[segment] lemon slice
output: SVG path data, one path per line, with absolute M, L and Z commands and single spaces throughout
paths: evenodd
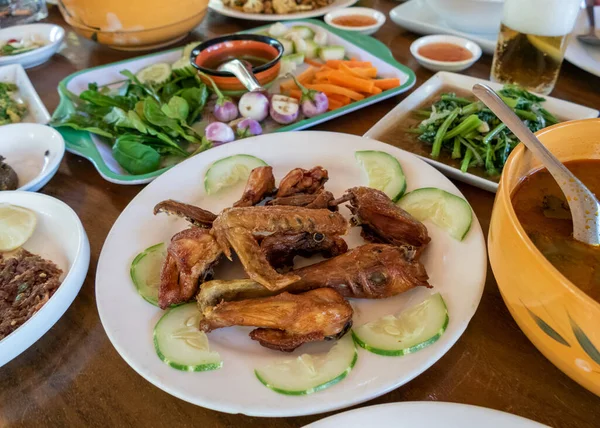
M 8 204 L 0 204 L 0 252 L 4 252 L 11 251 L 23 245 L 31 236 L 36 226 L 37 221 L 35 213 L 28 209 L 21 207 Z

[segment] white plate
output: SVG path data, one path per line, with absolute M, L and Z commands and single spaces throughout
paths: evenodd
M 220 14 L 235 18 L 254 21 L 282 21 L 320 17 L 334 10 L 351 6 L 359 0 L 334 0 L 333 3 L 325 7 L 313 10 L 301 12 L 285 14 L 273 14 L 251 13 L 247 13 L 225 6 L 221 0 L 209 0 L 209 8 L 210 8 Z
M 0 195 L 0 203 L 7 203 L 27 208 L 35 212 L 37 217 L 37 225 L 34 234 L 26 243 L 23 248 L 44 258 L 53 261 L 63 272 L 62 283 L 55 293 L 43 307 L 19 328 L 0 341 L 0 367 L 13 359 L 33 344 L 53 326 L 63 314 L 74 300 L 82 285 L 88 270 L 90 254 L 90 249 L 88 239 L 84 229 L 76 213 L 68 206 L 59 200 L 43 194 L 19 191 L 2 191 Z
M 430 428 L 508 428 L 542 428 L 547 426 L 511 414 L 481 407 L 454 403 L 434 402 L 402 402 L 366 407 L 357 409 L 332 416 L 306 426 L 305 428 L 363 428 L 367 427 L 390 428 L 407 427 Z
M 401 357 L 382 357 L 360 349 L 356 366 L 342 382 L 323 391 L 307 396 L 285 396 L 267 389 L 255 377 L 252 369 L 290 356 L 261 347 L 247 336 L 249 329 L 236 327 L 210 332 L 211 347 L 220 353 L 225 362 L 222 369 L 210 372 L 195 373 L 178 371 L 163 363 L 156 355 L 152 341 L 153 327 L 163 312 L 142 299 L 135 290 L 129 275 L 131 261 L 142 250 L 158 242 L 168 241 L 174 233 L 186 227 L 186 221 L 162 215 L 154 216 L 151 209 L 160 201 L 169 198 L 199 205 L 216 212 L 232 204 L 240 196 L 243 183 L 229 191 L 207 196 L 201 184 L 208 167 L 215 161 L 234 154 L 245 153 L 260 157 L 273 167 L 277 180 L 294 167 L 309 168 L 319 164 L 329 170 L 328 190 L 339 196 L 349 187 L 366 184 L 366 178 L 354 157 L 355 150 L 384 150 L 398 158 L 407 177 L 408 190 L 429 186 L 441 188 L 460 195 L 457 188 L 440 173 L 411 154 L 375 141 L 347 134 L 305 131 L 264 135 L 217 147 L 185 161 L 159 177 L 139 193 L 120 215 L 105 241 L 98 264 L 96 283 L 96 296 L 100 318 L 110 340 L 127 363 L 147 380 L 170 394 L 195 404 L 219 411 L 257 416 L 283 417 L 320 413 L 353 405 L 377 397 L 406 383 L 427 369 L 446 353 L 462 334 L 478 306 L 486 276 L 486 249 L 480 225 L 475 217 L 470 231 L 463 242 L 456 241 L 443 231 L 428 223 L 432 241 L 423 257 L 434 289 L 416 289 L 390 299 L 374 300 L 352 300 L 355 308 L 354 322 L 358 325 L 420 302 L 433 292 L 439 291 L 447 302 L 450 319 L 448 329 L 436 343 L 416 353 Z M 214 276 L 226 279 L 243 277 L 243 271 L 237 263 L 221 262 Z M 304 345 L 291 355 L 297 355 L 329 347 L 330 343 Z M 347 238 L 350 248 L 363 243 L 359 230 L 355 227 Z M 340 212 L 349 217 L 349 211 L 344 206 Z
M 600 46 L 593 46 L 585 44 L 579 41 L 573 36 L 566 52 L 565 57 L 569 62 L 586 71 L 600 77 Z M 585 11 L 582 11 L 579 16 L 573 31 L 574 35 L 581 34 L 589 33 L 589 22 Z M 600 22 L 600 7 L 594 7 L 596 26 Z
M 390 11 L 390 16 L 391 20 L 401 27 L 419 34 L 445 34 L 457 36 L 465 38 L 477 43 L 482 49 L 484 53 L 493 54 L 496 46 L 497 34 L 472 34 L 456 30 L 450 27 L 426 4 L 420 0 L 410 0 L 396 7 Z
M 18 190 L 37 191 L 47 183 L 56 173 L 64 155 L 65 145 L 61 134 L 52 128 L 43 125 L 35 124 L 18 123 L 0 127 L 0 154 L 6 158 L 5 162 L 14 169 L 19 179 Z
M 9 83 L 15 83 L 18 87 L 18 92 L 16 95 L 17 100 L 27 103 L 28 111 L 22 122 L 38 123 L 45 124 L 49 122 L 50 116 L 47 110 L 36 92 L 23 67 L 19 64 L 12 64 L 0 67 L 0 82 Z
M 402 119 L 419 106 L 432 95 L 436 93 L 443 87 L 450 86 L 470 91 L 475 83 L 485 84 L 498 91 L 504 85 L 464 75 L 446 72 L 438 72 L 402 101 L 363 135 L 368 138 L 378 139 L 391 128 L 396 126 Z M 546 100 L 543 105 L 550 112 L 557 116 L 559 120 L 564 121 L 597 117 L 600 111 L 548 96 L 543 96 Z M 434 166 L 448 176 L 454 179 L 465 182 L 491 192 L 496 192 L 499 183 L 468 173 L 463 173 L 458 169 L 424 156 L 418 156 L 422 159 Z
M 51 24 L 36 23 L 36 24 L 19 25 L 0 30 L 0 40 L 3 41 L 11 39 L 21 39 L 35 34 L 45 41 L 45 45 L 37 49 L 17 55 L 9 56 L 0 56 L 0 65 L 15 64 L 20 64 L 25 68 L 30 68 L 41 64 L 45 62 L 58 51 L 65 36 L 65 32 L 63 28 L 57 25 Z

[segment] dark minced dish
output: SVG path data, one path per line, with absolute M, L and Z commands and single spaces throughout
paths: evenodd
M 0 340 L 7 336 L 23 324 L 40 309 L 49 300 L 60 285 L 60 277 L 63 271 L 53 263 L 23 249 L 19 249 L 13 256 L 0 256 Z

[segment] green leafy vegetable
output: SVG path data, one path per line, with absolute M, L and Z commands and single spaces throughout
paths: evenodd
M 112 148 L 112 154 L 119 164 L 130 173 L 136 175 L 149 173 L 158 169 L 160 165 L 161 155 L 153 148 L 145 144 L 142 137 L 131 134 L 122 134 L 116 141 Z

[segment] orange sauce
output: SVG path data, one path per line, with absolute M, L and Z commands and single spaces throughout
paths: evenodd
M 424 57 L 433 60 L 447 62 L 454 62 L 467 60 L 472 58 L 473 54 L 467 49 L 458 45 L 450 43 L 431 43 L 420 47 L 418 50 L 419 54 Z
M 348 15 L 344 16 L 340 16 L 333 19 L 332 22 L 337 25 L 351 27 L 363 27 L 372 25 L 377 24 L 377 20 L 369 16 L 361 15 Z

